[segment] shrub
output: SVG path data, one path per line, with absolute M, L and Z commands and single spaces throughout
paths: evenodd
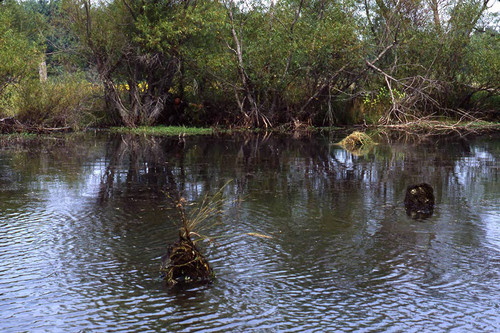
M 38 80 L 27 81 L 18 86 L 17 92 L 13 102 L 14 113 L 17 119 L 23 123 L 31 126 L 42 127 L 69 127 L 72 129 L 77 129 L 88 126 L 95 123 L 96 121 L 93 111 L 99 108 L 99 103 L 101 100 L 102 90 L 100 87 L 80 79 L 76 76 L 68 76 L 57 79 L 53 79 L 41 84 Z
M 376 94 L 375 93 L 365 95 L 363 102 L 363 108 L 365 115 L 365 119 L 367 123 L 374 124 L 378 122 L 383 115 L 390 110 L 393 105 L 393 101 L 392 99 L 394 96 L 394 102 L 398 102 L 406 97 L 405 93 L 395 89 L 392 90 L 392 97 L 389 90 L 385 87 L 380 87 Z

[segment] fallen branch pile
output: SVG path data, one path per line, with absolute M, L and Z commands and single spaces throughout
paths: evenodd
M 46 127 L 38 125 L 34 125 L 24 124 L 19 121 L 13 117 L 0 118 L 0 134 L 19 133 L 35 133 L 39 134 L 69 132 L 73 130 L 70 126 L 63 127 Z

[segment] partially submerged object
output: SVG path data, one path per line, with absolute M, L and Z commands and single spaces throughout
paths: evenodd
M 177 242 L 169 246 L 167 254 L 162 257 L 162 263 L 160 269 L 161 277 L 165 280 L 168 285 L 185 284 L 190 284 L 195 283 L 202 284 L 211 282 L 214 278 L 214 273 L 205 257 L 196 246 L 196 240 L 192 240 L 191 236 L 196 236 L 199 240 L 209 238 L 200 234 L 207 227 L 206 222 L 215 216 L 221 213 L 225 200 L 223 196 L 223 189 L 230 182 L 228 182 L 212 196 L 205 196 L 202 202 L 187 215 L 185 208 L 188 202 L 176 192 L 176 199 L 174 199 L 174 203 L 180 218 L 179 238 Z
M 201 234 L 205 229 L 211 227 L 206 223 L 217 215 L 221 214 L 227 201 L 222 194 L 225 187 L 230 181 L 229 181 L 212 196 L 206 195 L 201 203 L 191 210 L 189 216 L 185 209 L 188 201 L 177 193 L 174 203 L 180 217 L 179 240 L 173 244 L 169 246 L 167 253 L 162 257 L 162 261 L 160 269 L 160 276 L 169 286 L 178 285 L 204 284 L 209 283 L 214 280 L 215 275 L 207 260 L 197 247 L 197 241 L 210 238 Z M 269 239 L 271 236 L 255 232 L 239 234 Z M 192 236 L 198 238 L 193 241 Z M 216 222 L 211 225 L 218 224 Z
M 422 183 L 416 185 L 408 186 L 406 193 L 405 199 L 404 201 L 407 215 L 415 219 L 421 219 L 430 217 L 433 213 L 434 205 L 435 201 L 433 192 L 433 188 L 427 183 Z
M 370 136 L 363 132 L 355 131 L 349 135 L 339 142 L 338 145 L 351 152 L 355 154 L 361 155 L 365 154 L 376 144 Z
M 174 285 L 179 283 L 183 284 L 192 283 L 198 283 L 202 284 L 211 282 L 214 278 L 214 274 L 208 262 L 203 255 L 198 249 L 190 237 L 180 234 L 179 240 L 168 248 L 167 254 L 162 259 L 162 264 L 160 270 L 162 276 L 168 285 Z

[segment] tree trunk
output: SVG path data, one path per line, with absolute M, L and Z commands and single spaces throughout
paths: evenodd
M 439 14 L 439 3 L 438 5 L 439 0 L 429 0 L 429 6 L 430 6 L 433 13 L 433 18 L 435 26 L 439 34 L 441 34 L 441 22 Z
M 246 125 L 255 126 L 260 127 L 261 119 L 265 127 L 271 126 L 271 124 L 267 118 L 259 112 L 259 109 L 251 89 L 248 76 L 245 70 L 242 51 L 241 42 L 239 37 L 235 29 L 234 19 L 232 11 L 234 7 L 234 1 L 231 1 L 228 8 L 227 8 L 230 21 L 232 37 L 235 44 L 236 49 L 232 49 L 236 55 L 238 60 L 238 71 L 244 92 L 247 100 L 250 105 L 250 113 L 243 112 L 245 117 L 245 121 Z
M 44 61 L 39 64 L 39 75 L 40 81 L 41 83 L 45 83 L 47 80 L 47 69 L 46 62 Z

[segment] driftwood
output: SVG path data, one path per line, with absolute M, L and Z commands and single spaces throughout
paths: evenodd
M 61 133 L 70 132 L 74 129 L 73 128 L 68 126 L 64 127 L 45 127 L 31 126 L 27 126 L 26 128 L 26 132 L 43 134 L 44 133 Z
M 193 241 L 187 236 L 180 234 L 179 241 L 170 246 L 166 255 L 162 257 L 162 264 L 160 269 L 161 275 L 168 285 L 172 286 L 179 283 L 184 284 L 189 284 L 196 283 L 203 284 L 211 282 L 214 278 L 214 274 L 208 262 L 203 255 L 198 249 Z
M 0 118 L 0 134 L 17 133 L 34 133 L 38 134 L 51 133 L 56 133 L 69 132 L 73 130 L 73 128 L 68 126 L 62 127 L 47 127 L 35 125 L 30 125 L 22 123 L 13 117 Z
M 23 125 L 13 117 L 6 117 L 8 118 L 4 118 L 0 119 L 0 133 L 9 133 L 18 132 L 18 128 L 19 128 Z

